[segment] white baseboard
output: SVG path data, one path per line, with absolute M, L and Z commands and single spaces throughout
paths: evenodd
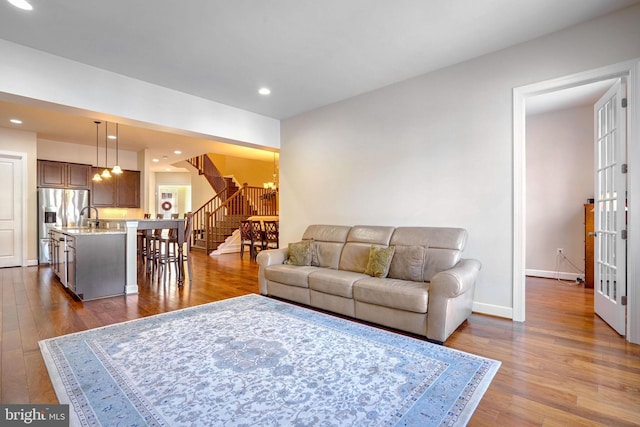
M 548 271 L 544 270 L 526 269 L 524 274 L 527 276 L 541 277 L 545 278 L 567 280 L 576 281 L 578 277 L 584 279 L 584 277 L 581 273 L 565 272 Z
M 500 306 L 482 303 L 474 302 L 472 308 L 472 310 L 474 313 L 490 315 L 500 317 L 511 319 L 513 318 L 513 309 L 510 307 Z

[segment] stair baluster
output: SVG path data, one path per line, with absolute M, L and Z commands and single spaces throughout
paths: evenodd
M 226 240 L 238 227 L 239 222 L 255 215 L 268 216 L 277 216 L 277 194 L 272 190 L 268 190 L 261 187 L 251 187 L 245 183 L 240 189 L 231 177 L 223 177 L 213 163 L 208 155 L 200 155 L 187 161 L 198 170 L 199 174 L 204 175 L 217 194 L 193 213 L 193 239 L 192 250 L 203 250 L 209 253 Z

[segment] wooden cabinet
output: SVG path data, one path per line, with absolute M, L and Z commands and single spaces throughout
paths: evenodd
M 585 224 L 585 288 L 594 288 L 594 241 L 595 237 L 590 233 L 594 233 L 594 204 L 584 204 Z
M 76 164 L 69 163 L 67 166 L 67 188 L 73 188 L 90 189 L 91 177 L 91 166 L 83 164 Z
M 134 171 L 124 170 L 122 174 L 118 176 L 116 182 L 116 202 L 118 207 L 140 208 L 140 171 Z
M 112 175 L 111 178 L 92 183 L 92 205 L 98 207 L 140 208 L 140 172 L 126 170 L 120 175 Z M 93 174 L 99 171 L 97 168 L 93 168 Z
M 90 189 L 91 177 L 91 165 L 70 163 L 42 160 L 38 160 L 38 187 L 59 188 Z
M 116 181 L 113 176 L 109 179 L 103 179 L 100 181 L 92 181 L 91 196 L 91 205 L 97 207 L 116 207 Z M 92 176 L 102 172 L 103 168 L 92 168 Z

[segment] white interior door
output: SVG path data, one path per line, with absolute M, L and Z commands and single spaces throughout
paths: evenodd
M 10 267 L 22 265 L 22 248 L 21 244 L 23 232 L 22 225 L 22 158 L 0 154 L 0 198 L 0 241 L 0 267 Z
M 594 298 L 594 310 L 598 315 L 621 335 L 625 336 L 626 310 L 626 172 L 626 111 L 622 105 L 625 94 L 625 85 L 622 78 L 595 104 L 595 191 Z

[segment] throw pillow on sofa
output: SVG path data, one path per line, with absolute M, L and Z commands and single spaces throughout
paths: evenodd
M 389 270 L 388 277 L 397 279 L 421 282 L 424 280 L 423 275 L 424 268 L 426 257 L 427 248 L 422 246 L 411 246 L 397 245 Z
M 371 246 L 369 256 L 368 263 L 364 273 L 371 276 L 383 278 L 387 277 L 393 256 L 394 256 L 395 247 L 393 246 L 388 247 L 376 246 Z
M 283 263 L 287 264 L 299 266 L 307 266 L 311 265 L 312 255 L 311 250 L 311 246 L 313 242 L 310 240 L 302 240 L 304 241 L 293 243 L 289 243 L 288 248 L 289 258 Z

